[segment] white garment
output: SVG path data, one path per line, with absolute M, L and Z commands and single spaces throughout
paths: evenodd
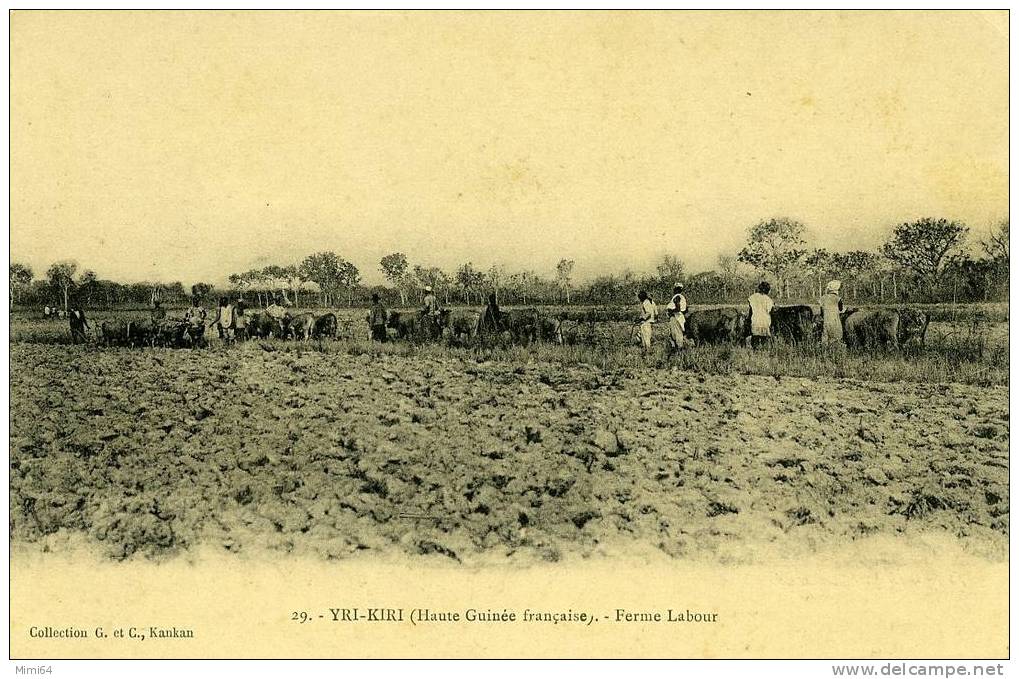
M 687 310 L 687 302 L 685 296 L 681 293 L 680 293 L 673 296 L 667 308 L 670 311 L 677 311 L 684 314 Z
M 771 336 L 771 312 L 774 307 L 774 302 L 768 295 L 760 293 L 755 293 L 750 296 L 748 300 L 751 310 L 751 331 L 753 336 Z
M 653 323 L 657 321 L 658 312 L 657 307 L 653 301 L 649 299 L 643 301 L 641 305 L 642 313 L 642 321 Z
M 674 323 L 677 323 L 681 331 L 685 331 L 685 313 L 687 310 L 687 302 L 685 296 L 681 293 L 674 295 L 667 306 L 667 309 L 672 317 Z

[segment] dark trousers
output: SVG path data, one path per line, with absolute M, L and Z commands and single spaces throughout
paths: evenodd
M 371 328 L 371 333 L 373 341 L 386 342 L 387 340 L 387 330 L 385 325 L 373 325 Z

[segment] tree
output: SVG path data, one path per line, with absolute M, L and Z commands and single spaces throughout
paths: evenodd
M 228 276 L 228 281 L 233 288 L 243 294 L 243 291 L 248 287 L 250 282 L 247 277 L 247 273 L 233 273 Z
M 353 263 L 341 259 L 339 266 L 337 278 L 337 283 L 346 289 L 348 294 L 348 306 L 353 306 L 353 297 L 354 291 L 360 283 L 361 277 L 359 270 Z
M 668 254 L 664 254 L 660 259 L 656 267 L 656 271 L 661 285 L 670 290 L 677 283 L 682 281 L 685 276 L 685 266 L 678 256 Z
M 300 306 L 299 292 L 304 283 L 309 280 L 301 267 L 292 264 L 282 267 L 280 274 L 281 278 L 286 281 L 288 287 L 294 296 L 293 302 L 296 306 Z M 284 293 L 285 300 L 288 304 L 289 301 Z
M 78 266 L 76 262 L 72 261 L 62 261 L 53 264 L 47 271 L 47 278 L 55 290 L 56 290 L 63 296 L 63 304 L 65 312 L 68 310 L 70 291 L 74 285 L 74 277 Z
M 92 306 L 94 298 L 98 291 L 98 281 L 97 274 L 92 270 L 86 270 L 80 277 L 78 283 L 79 294 L 85 297 L 85 302 L 88 306 Z
M 416 264 L 413 268 L 413 281 L 416 286 L 422 289 L 426 286 L 431 286 L 436 293 L 442 289 L 444 296 L 445 304 L 450 304 L 450 289 L 452 286 L 450 277 L 438 267 L 424 267 Z
M 877 253 L 859 250 L 842 253 L 834 253 L 831 257 L 830 268 L 851 284 L 853 298 L 858 297 L 858 285 L 861 279 L 877 272 L 881 258 Z
M 730 291 L 734 290 L 738 282 L 739 276 L 739 261 L 736 256 L 727 254 L 720 254 L 717 259 L 717 264 L 719 275 L 721 280 L 722 294 L 723 298 L 727 300 Z
M 918 276 L 929 292 L 934 290 L 951 255 L 957 253 L 965 240 L 969 228 L 961 223 L 944 219 L 924 218 L 913 222 L 901 224 L 895 227 L 889 239 L 881 248 L 884 256 Z
M 500 290 L 504 283 L 507 277 L 505 268 L 498 265 L 493 265 L 489 270 L 487 276 L 488 280 L 492 287 L 496 298 L 496 302 L 499 303 L 499 296 Z
M 10 303 L 13 305 L 15 301 L 19 296 L 22 291 L 30 285 L 34 277 L 32 269 L 27 265 L 15 262 L 9 265 L 10 297 Z
M 780 217 L 757 223 L 749 229 L 747 246 L 742 249 L 738 256 L 739 261 L 744 262 L 775 278 L 782 290 L 783 296 L 787 296 L 787 283 L 788 275 L 800 261 L 806 252 L 803 248 L 804 242 L 805 227 L 802 223 L 788 218 Z
M 402 305 L 406 305 L 406 292 L 408 261 L 405 255 L 399 251 L 385 256 L 380 261 L 380 269 L 398 291 L 400 295 Z
M 830 275 L 833 267 L 833 255 L 824 249 L 814 249 L 804 256 L 804 263 L 808 268 L 813 276 L 816 284 L 816 293 L 819 298 L 822 295 L 824 282 Z
M 986 240 L 981 242 L 981 245 L 986 254 L 988 259 L 997 264 L 1002 262 L 1007 270 L 1009 259 L 1009 219 L 1006 218 L 998 224 L 996 228 L 992 231 Z
M 320 290 L 322 305 L 330 306 L 331 294 L 340 281 L 343 260 L 332 252 L 324 251 L 307 256 L 302 262 L 299 268 L 299 272 L 305 279 L 317 284 Z
M 259 306 L 262 306 L 262 294 L 270 278 L 265 274 L 264 269 L 253 269 L 243 274 L 249 286 L 255 293 Z
M 556 269 L 557 275 L 557 281 L 560 287 L 565 291 L 566 303 L 570 304 L 570 282 L 575 262 L 564 258 L 558 262 Z
M 200 300 L 203 300 L 210 296 L 215 287 L 211 284 L 202 282 L 197 282 L 191 286 L 191 293 L 192 297 L 196 297 Z
M 999 294 L 1003 292 L 1007 298 L 1009 279 L 1009 220 L 1006 218 L 999 223 L 986 240 L 981 243 L 983 249 L 986 254 L 986 260 L 989 264 L 986 271 L 988 278 L 985 291 L 984 299 L 989 299 L 991 288 L 998 288 Z
M 470 305 L 472 295 L 476 290 L 480 296 L 479 289 L 483 282 L 483 273 L 473 268 L 472 262 L 467 262 L 460 267 L 457 272 L 455 278 L 457 285 L 461 290 L 466 304 Z

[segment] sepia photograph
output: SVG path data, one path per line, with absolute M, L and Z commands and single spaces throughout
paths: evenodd
M 998 674 L 1009 655 L 1009 11 L 201 11 L 13 10 L 9 14 L 9 435 L 10 659 L 357 658 L 966 659 L 968 675 Z M 819 675 L 856 674 L 862 665 L 825 663 Z

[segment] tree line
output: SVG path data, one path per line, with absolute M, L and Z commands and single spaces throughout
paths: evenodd
M 552 275 L 494 265 L 484 270 L 468 261 L 451 271 L 410 261 L 404 253 L 395 252 L 382 257 L 378 266 L 388 285 L 364 286 L 358 266 L 329 250 L 310 254 L 297 264 L 272 265 L 228 275 L 226 287 L 200 282 L 187 289 L 180 281 L 123 283 L 99 278 L 93 270 L 78 271 L 77 262 L 56 262 L 38 280 L 29 266 L 15 262 L 10 265 L 10 300 L 12 305 L 67 306 L 72 296 L 87 307 L 109 308 L 152 304 L 183 305 L 195 294 L 207 302 L 216 296 L 242 297 L 263 307 L 279 297 L 289 306 L 365 306 L 374 293 L 391 306 L 420 303 L 427 285 L 447 304 L 480 304 L 491 293 L 503 304 L 615 304 L 632 302 L 637 291 L 643 289 L 655 299 L 668 299 L 674 283 L 683 281 L 688 298 L 695 303 L 741 302 L 762 278 L 771 281 L 775 295 L 784 300 L 817 298 L 828 280 L 841 279 L 845 297 L 860 302 L 945 302 L 1001 301 L 1008 298 L 1009 220 L 999 222 L 985 238 L 970 244 L 968 227 L 959 222 L 934 217 L 896 225 L 878 251 L 857 250 L 836 252 L 807 246 L 807 227 L 799 221 L 782 217 L 762 221 L 748 228 L 746 245 L 737 253 L 720 255 L 711 270 L 689 274 L 680 254 L 662 253 L 653 271 L 608 273 L 578 284 L 573 278 L 574 259 L 559 258 Z

